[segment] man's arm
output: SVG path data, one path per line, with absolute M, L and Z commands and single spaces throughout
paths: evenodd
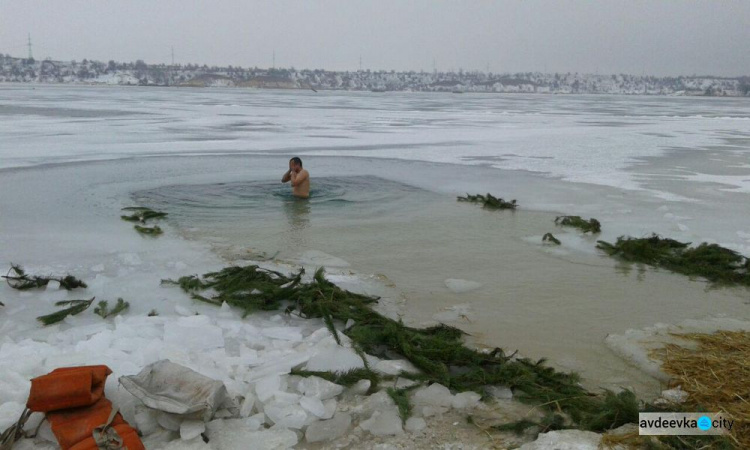
M 304 170 L 299 173 L 292 172 L 291 177 L 291 183 L 293 187 L 295 187 L 307 180 L 309 176 L 308 171 Z
M 290 181 L 291 179 L 291 173 L 292 173 L 291 169 L 284 174 L 281 181 L 282 183 L 286 183 Z

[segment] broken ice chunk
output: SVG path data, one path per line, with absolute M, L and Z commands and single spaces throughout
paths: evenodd
M 497 399 L 504 400 L 509 400 L 513 398 L 513 394 L 511 389 L 506 386 L 496 386 L 492 385 L 490 386 L 486 386 L 485 389 L 488 394 Z
M 464 409 L 475 408 L 479 403 L 481 396 L 475 392 L 467 391 L 455 395 L 452 400 L 452 407 L 458 409 Z
M 293 404 L 294 405 L 280 405 L 274 402 L 269 404 L 264 405 L 264 412 L 274 423 L 280 427 L 287 428 L 300 429 L 304 426 L 307 419 L 307 414 L 301 406 Z
M 153 409 L 140 405 L 135 406 L 135 426 L 142 435 L 148 435 L 158 430 L 157 411 Z
M 420 372 L 409 360 L 380 360 L 374 365 L 373 369 L 377 372 L 387 375 L 398 375 L 404 372 L 416 374 Z
M 313 397 L 304 396 L 299 401 L 300 405 L 306 410 L 311 413 L 318 418 L 322 418 L 326 414 L 326 410 L 324 404 L 319 398 Z
M 412 432 L 416 432 L 421 430 L 426 427 L 426 422 L 423 418 L 417 417 L 411 417 L 407 419 L 404 427 L 407 431 Z
M 165 429 L 172 431 L 180 431 L 181 424 L 183 420 L 180 416 L 162 411 L 159 411 L 156 417 L 158 424 Z
M 453 396 L 448 388 L 438 383 L 434 383 L 428 387 L 418 389 L 413 396 L 414 403 L 418 405 L 429 406 L 444 407 L 448 408 L 452 406 Z
M 180 348 L 192 350 L 203 350 L 224 347 L 224 339 L 222 329 L 212 324 L 210 318 L 203 316 L 190 316 L 188 317 L 183 317 L 174 321 L 167 322 L 164 327 L 164 339 L 165 343 L 174 345 Z
M 343 386 L 336 384 L 322 378 L 315 376 L 310 376 L 300 380 L 297 387 L 299 392 L 309 397 L 314 397 L 320 400 L 326 400 L 335 397 L 343 392 Z
M 229 419 L 227 420 L 215 420 L 208 423 L 206 433 L 212 448 L 216 450 L 244 450 L 250 448 L 281 450 L 291 448 L 297 444 L 298 439 L 297 435 L 294 431 L 282 428 L 275 428 L 259 431 L 251 431 L 243 419 Z
M 395 386 L 396 389 L 402 389 L 407 388 L 413 386 L 418 382 L 407 378 L 400 377 L 396 379 Z
M 338 413 L 332 418 L 333 419 L 315 422 L 308 426 L 305 435 L 306 440 L 311 443 L 317 442 L 330 441 L 334 440 L 344 435 L 351 425 L 351 415 L 344 413 Z
M 394 401 L 386 391 L 379 391 L 374 394 L 366 397 L 361 401 L 356 403 L 356 405 L 351 408 L 351 411 L 358 414 L 363 417 L 369 417 L 376 411 L 396 408 Z
M 244 396 L 244 400 L 240 409 L 240 417 L 249 417 L 252 411 L 255 404 L 256 397 L 252 391 L 252 388 L 246 392 Z
M 383 411 L 375 411 L 370 419 L 367 420 L 360 423 L 360 427 L 365 430 L 376 436 L 382 436 L 403 434 L 402 421 L 396 409 L 388 409 Z
M 301 341 L 303 338 L 301 331 L 301 328 L 297 327 L 281 326 L 283 327 L 273 327 L 263 328 L 261 331 L 262 335 L 272 339 L 276 339 L 297 342 Z
M 265 402 L 271 398 L 279 390 L 281 381 L 280 377 L 277 375 L 270 375 L 257 381 L 255 386 L 255 390 L 257 397 L 261 402 Z
M 371 381 L 367 379 L 361 379 L 349 388 L 348 392 L 354 395 L 362 395 L 366 394 L 369 390 L 371 385 Z
M 689 395 L 688 393 L 682 390 L 679 385 L 676 389 L 663 390 L 661 393 L 661 397 L 669 402 L 674 403 L 684 403 L 687 399 Z
M 350 348 L 338 347 L 334 347 L 321 350 L 310 358 L 306 367 L 308 371 L 335 372 L 346 372 L 355 369 L 364 368 L 364 364 L 361 357 L 355 351 Z
M 325 410 L 325 411 L 324 415 L 319 418 L 323 419 L 329 419 L 333 417 L 337 409 L 337 402 L 336 400 L 332 398 L 327 400 L 323 402 Z
M 163 450 L 210 450 L 213 448 L 205 443 L 202 438 L 198 437 L 188 441 L 180 440 L 174 440 L 170 442 L 164 447 L 159 447 Z M 154 448 L 151 446 L 147 446 L 147 448 Z
M 539 434 L 537 440 L 532 442 L 527 443 L 520 447 L 519 450 L 543 450 L 556 449 L 597 450 L 602 439 L 602 435 L 590 431 L 574 430 L 562 430 L 560 431 L 553 431 Z
M 180 438 L 184 441 L 191 440 L 201 435 L 205 430 L 205 423 L 201 420 L 184 420 L 180 425 Z

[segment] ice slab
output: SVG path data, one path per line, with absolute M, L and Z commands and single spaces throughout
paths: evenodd
M 358 381 L 348 389 L 348 393 L 355 395 L 364 395 L 369 390 L 371 385 L 371 381 L 366 379 L 362 379 Z
M 452 406 L 453 400 L 453 396 L 448 388 L 438 383 L 433 383 L 432 385 L 416 390 L 413 396 L 413 401 L 416 405 L 429 406 L 444 407 L 448 408 Z
M 712 333 L 718 330 L 737 331 L 750 331 L 750 321 L 731 318 L 714 318 L 692 320 L 691 319 L 675 324 L 665 324 L 661 323 L 642 329 L 629 329 L 623 334 L 612 334 L 607 336 L 605 340 L 606 345 L 619 356 L 648 374 L 659 380 L 666 382 L 672 378 L 661 370 L 661 362 L 650 357 L 650 353 L 654 350 L 662 347 L 668 343 L 676 343 L 684 346 L 685 342 L 674 336 L 674 334 L 697 333 Z
M 402 421 L 396 409 L 388 409 L 381 411 L 375 411 L 369 419 L 360 423 L 360 427 L 365 430 L 376 436 L 398 435 L 403 433 Z
M 669 402 L 673 403 L 677 403 L 677 404 L 685 402 L 689 396 L 689 394 L 681 389 L 678 385 L 678 387 L 674 389 L 663 390 L 661 393 L 661 397 Z
M 222 329 L 220 327 L 213 325 L 211 320 L 208 316 L 195 315 L 181 318 L 176 321 L 171 321 L 165 324 L 164 329 L 164 342 L 183 349 L 192 350 L 205 350 L 224 347 L 225 343 Z
M 540 434 L 536 441 L 524 444 L 518 450 L 598 450 L 601 439 L 601 435 L 593 432 L 577 430 L 564 430 L 560 431 L 554 431 Z
M 361 357 L 355 351 L 350 348 L 340 347 L 322 349 L 308 360 L 306 369 L 310 371 L 346 372 L 355 369 L 364 368 L 364 364 Z
M 305 439 L 311 443 L 317 442 L 332 441 L 344 435 L 351 425 L 352 420 L 350 415 L 345 413 L 338 413 L 329 420 L 315 422 L 309 425 L 305 433 Z
M 485 389 L 489 395 L 497 399 L 502 400 L 509 400 L 513 398 L 513 392 L 509 387 L 505 386 L 486 386 Z
M 311 376 L 301 379 L 297 386 L 298 391 L 306 396 L 316 398 L 320 400 L 326 400 L 335 397 L 343 392 L 343 386 L 336 384 L 322 378 L 315 376 Z
M 294 431 L 281 428 L 275 428 L 259 431 L 251 431 L 243 419 L 228 419 L 226 420 L 215 420 L 208 423 L 206 431 L 210 446 L 214 450 L 245 450 L 251 447 L 260 449 L 277 450 L 283 450 L 291 448 L 297 444 L 298 438 Z
M 468 392 L 457 393 L 453 398 L 451 404 L 453 408 L 458 409 L 469 409 L 477 407 L 481 398 L 481 396 L 475 392 L 467 391 Z
M 308 418 L 308 415 L 304 408 L 296 404 L 280 404 L 273 402 L 272 403 L 264 405 L 264 412 L 273 423 L 279 427 L 286 428 L 301 429 L 305 425 Z
M 193 439 L 199 436 L 204 432 L 206 428 L 206 424 L 201 420 L 184 420 L 180 425 L 180 438 L 184 441 L 188 441 Z
M 357 414 L 361 417 L 369 417 L 376 411 L 392 409 L 396 406 L 393 400 L 386 391 L 379 391 L 374 394 L 361 399 L 363 400 L 356 402 L 355 406 L 351 408 L 352 412 Z
M 377 372 L 382 374 L 395 376 L 400 374 L 403 372 L 415 374 L 421 373 L 409 360 L 380 360 L 374 365 L 373 369 Z
M 170 442 L 165 446 L 160 448 L 162 450 L 211 450 L 212 448 L 209 444 L 205 443 L 201 437 L 197 437 L 189 441 L 183 440 L 175 440 Z M 152 448 L 151 446 L 146 448 Z
M 262 329 L 262 335 L 269 338 L 297 342 L 302 341 L 303 337 L 301 333 L 301 328 L 295 327 L 283 326 L 285 327 L 270 327 Z
M 326 414 L 326 410 L 325 406 L 322 401 L 318 398 L 314 397 L 309 397 L 305 396 L 300 399 L 300 405 L 307 411 L 315 416 L 319 418 L 323 418 Z
M 274 374 L 264 378 L 257 380 L 255 386 L 255 390 L 258 400 L 262 402 L 266 402 L 278 392 L 280 388 L 281 383 L 281 379 L 279 375 Z
M 417 417 L 411 417 L 406 420 L 404 427 L 406 431 L 413 432 L 421 431 L 422 429 L 426 428 L 426 422 L 423 418 Z

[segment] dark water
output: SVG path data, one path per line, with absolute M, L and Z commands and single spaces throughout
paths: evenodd
M 347 224 L 352 226 L 384 220 L 388 217 L 411 210 L 424 203 L 439 198 L 436 194 L 407 185 L 373 176 L 346 177 L 327 177 L 315 178 L 311 186 L 311 195 L 309 199 L 300 199 L 292 196 L 290 186 L 279 182 L 261 181 L 203 184 L 174 185 L 136 192 L 133 197 L 138 203 L 169 212 L 171 218 L 180 228 L 222 229 L 217 235 L 224 236 L 234 234 L 233 238 L 251 239 L 255 238 L 267 240 L 268 231 L 284 232 L 288 231 L 295 232 L 308 227 L 315 223 L 321 226 L 333 224 Z M 299 242 L 300 236 L 296 235 L 291 238 Z

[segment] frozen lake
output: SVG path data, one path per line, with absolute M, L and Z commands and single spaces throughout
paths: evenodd
M 556 366 L 579 371 L 592 386 L 634 386 L 641 392 L 654 392 L 656 383 L 618 359 L 602 344 L 606 335 L 658 323 L 721 315 L 748 319 L 747 289 L 708 290 L 706 284 L 673 274 L 619 264 L 595 251 L 595 239 L 553 226 L 558 213 L 597 217 L 603 224 L 601 239 L 610 241 L 623 234 L 640 236 L 654 232 L 685 241 L 712 241 L 750 254 L 750 103 L 745 99 L 644 97 L 372 93 L 38 86 L 0 85 L 0 267 L 15 261 L 40 272 L 71 272 L 93 282 L 91 290 L 109 298 L 126 296 L 137 313 L 190 301 L 158 287 L 158 280 L 212 269 L 253 252 L 277 253 L 287 261 L 330 261 L 365 278 L 372 274 L 397 290 L 404 320 L 418 324 L 450 315 L 449 308 L 459 304 L 466 315 L 448 323 L 467 329 L 478 345 L 498 346 L 533 357 L 548 357 Z M 119 219 L 120 208 L 137 203 L 158 207 L 170 214 L 165 235 L 155 241 L 141 238 Z M 35 310 L 23 302 L 27 298 L 3 285 L 0 330 L 5 334 L 36 333 Z M 290 156 L 300 156 L 312 175 L 313 197 L 306 203 L 295 202 L 279 182 Z M 516 213 L 492 212 L 455 201 L 455 194 L 492 192 L 522 205 Z M 453 277 L 482 283 L 478 290 L 455 295 L 444 283 Z M 550 230 L 564 242 L 560 249 L 541 246 L 541 236 Z

